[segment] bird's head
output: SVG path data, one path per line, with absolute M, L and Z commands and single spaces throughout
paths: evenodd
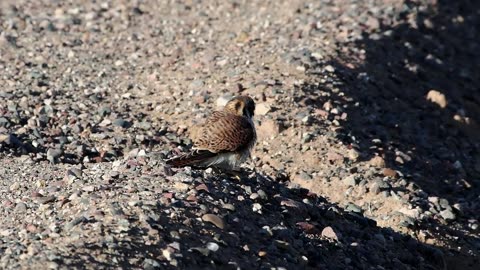
M 244 116 L 248 118 L 253 118 L 255 109 L 255 104 L 253 100 L 253 99 L 248 96 L 239 96 L 232 98 L 225 106 L 224 111 L 226 111 L 235 114 L 235 115 Z

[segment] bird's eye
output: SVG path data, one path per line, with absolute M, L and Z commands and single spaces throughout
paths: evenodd
M 243 105 L 239 102 L 238 101 L 235 105 L 235 110 L 238 111 L 241 109 L 241 105 Z

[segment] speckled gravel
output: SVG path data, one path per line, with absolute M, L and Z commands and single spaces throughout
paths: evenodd
M 0 262 L 0 269 L 69 269 L 74 268 L 197 269 L 473 269 L 479 264 L 480 174 L 480 104 L 478 63 L 480 59 L 479 1 L 384 0 L 258 1 L 215 2 L 211 1 L 50 1 L 0 0 Z M 163 159 L 190 149 L 189 127 L 204 120 L 208 114 L 236 94 L 250 94 L 257 103 L 255 120 L 259 137 L 252 163 L 247 166 L 240 180 L 206 171 L 165 168 Z

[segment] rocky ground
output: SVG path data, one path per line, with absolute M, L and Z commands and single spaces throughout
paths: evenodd
M 480 1 L 415 0 L 228 1 L 49 1 L 3 0 L 0 4 L 0 174 L 0 269 L 142 268 L 149 269 L 474 269 L 479 265 L 480 173 L 480 13 Z M 254 154 L 254 163 L 246 167 L 241 180 L 205 171 L 165 168 L 163 159 L 191 147 L 188 135 L 190 125 L 200 122 L 232 96 L 242 94 L 253 96 L 257 104 L 256 121 L 259 138 Z

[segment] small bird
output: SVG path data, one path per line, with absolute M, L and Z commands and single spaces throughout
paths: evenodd
M 199 168 L 205 168 L 210 167 L 228 172 L 230 171 L 239 172 L 239 166 L 249 158 L 256 141 L 256 133 L 253 121 L 255 106 L 253 99 L 247 96 L 236 96 L 227 103 L 222 111 L 214 111 L 204 124 L 198 126 L 194 126 L 190 136 L 193 143 L 193 147 L 191 152 L 166 160 L 166 164 L 175 167 L 180 167 L 189 166 Z

